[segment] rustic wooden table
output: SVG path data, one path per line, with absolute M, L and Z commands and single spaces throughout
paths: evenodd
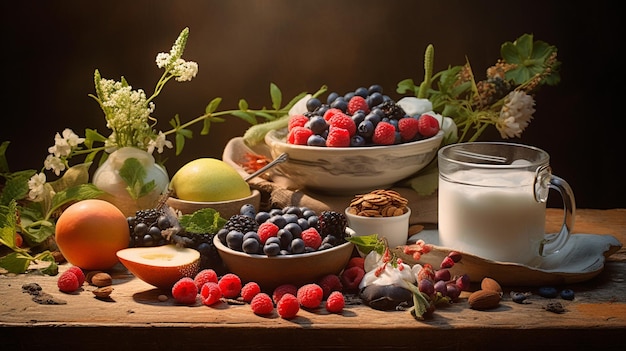
M 176 305 L 172 299 L 161 303 L 157 296 L 163 293 L 129 274 L 121 266 L 113 271 L 115 289 L 110 301 L 97 300 L 91 292 L 92 287 L 86 285 L 76 294 L 61 294 L 56 287 L 56 277 L 37 275 L 0 275 L 0 345 L 2 350 L 34 350 L 79 348 L 83 350 L 139 350 L 206 349 L 213 346 L 223 349 L 367 349 L 482 350 L 491 349 L 514 350 L 544 349 L 559 350 L 626 350 L 626 250 L 622 249 L 608 258 L 604 270 L 591 280 L 566 286 L 576 292 L 574 301 L 555 299 L 563 304 L 566 311 L 560 314 L 549 312 L 544 308 L 551 300 L 532 295 L 529 304 L 516 304 L 507 297 L 510 289 L 505 286 L 505 298 L 496 310 L 476 311 L 469 308 L 465 297 L 455 304 L 437 309 L 431 319 L 417 321 L 406 311 L 382 312 L 360 305 L 347 305 L 342 314 L 330 314 L 322 309 L 311 311 L 301 310 L 296 318 L 289 320 L 282 319 L 275 313 L 267 318 L 253 314 L 249 306 L 219 304 L 214 307 Z M 576 232 L 613 235 L 622 243 L 626 243 L 626 209 L 597 210 L 583 209 L 576 212 Z M 44 305 L 33 302 L 29 294 L 22 292 L 22 284 L 36 282 L 47 292 L 66 301 L 66 305 Z M 549 209 L 548 227 L 556 227 L 563 211 Z

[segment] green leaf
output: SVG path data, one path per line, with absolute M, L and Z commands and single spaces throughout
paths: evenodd
M 0 196 L 0 205 L 8 205 L 13 199 L 17 200 L 25 198 L 29 192 L 28 181 L 36 172 L 35 170 L 25 170 L 23 171 L 19 171 L 5 176 L 6 180 L 4 187 Z
M 215 98 L 206 106 L 205 111 L 206 114 L 211 114 L 216 111 L 218 107 L 222 100 L 222 98 L 218 97 L 216 98 Z
M 241 111 L 234 111 L 233 110 L 232 115 L 244 120 L 245 121 L 253 125 L 255 125 L 257 122 L 254 116 L 254 113 L 247 112 Z
M 413 79 L 407 79 L 400 81 L 397 85 L 396 92 L 400 94 L 405 94 L 410 92 L 411 94 L 416 95 L 419 89 L 419 87 L 415 85 Z
M 227 220 L 221 217 L 219 212 L 211 208 L 204 208 L 193 213 L 181 216 L 179 220 L 180 225 L 188 232 L 200 234 L 209 233 L 214 234 L 223 227 Z
M 86 184 L 79 184 L 58 192 L 54 195 L 52 203 L 52 208 L 57 209 L 70 202 L 79 201 L 87 199 L 95 198 L 105 193 L 90 182 Z
M 5 173 L 10 172 L 10 171 L 6 157 L 6 151 L 10 143 L 10 141 L 4 141 L 0 146 L 0 173 Z
M 89 168 L 93 162 L 84 163 L 78 164 L 67 169 L 61 178 L 53 182 L 49 183 L 56 192 L 69 188 L 76 185 L 85 184 L 89 182 Z
M 8 271 L 8 272 L 17 274 L 24 273 L 28 268 L 30 264 L 31 260 L 29 257 L 17 252 L 7 254 L 6 256 L 0 258 L 0 266 Z
M 271 82 L 270 87 L 270 94 L 272 103 L 272 107 L 276 110 L 279 110 L 281 106 L 282 102 L 282 93 L 278 87 L 278 86 Z
M 249 105 L 245 99 L 240 99 L 238 104 L 238 108 L 242 111 L 247 111 L 249 107 Z
M 367 254 L 371 252 L 371 251 L 375 251 L 381 254 L 384 248 L 384 245 L 378 237 L 378 234 L 370 234 L 372 235 L 360 236 L 351 236 L 345 239 L 354 244 L 358 248 L 361 253 Z
M 185 144 L 185 137 L 184 133 L 179 133 L 182 131 L 178 130 L 180 131 L 177 131 L 175 136 L 176 150 L 175 154 L 177 155 L 177 156 L 181 154 Z
M 133 199 L 137 199 L 147 194 L 156 187 L 154 180 L 144 184 L 144 180 L 147 174 L 146 170 L 136 158 L 126 158 L 119 172 L 120 177 L 125 181 L 127 185 L 126 189 Z
M 211 121 L 208 117 L 207 119 L 204 119 L 203 123 L 203 127 L 200 133 L 202 135 L 208 135 L 210 131 Z

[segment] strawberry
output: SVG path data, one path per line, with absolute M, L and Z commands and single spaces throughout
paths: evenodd
M 348 114 L 352 115 L 356 112 L 360 110 L 367 114 L 371 111 L 366 100 L 362 96 L 354 95 L 349 101 L 347 110 Z
M 350 146 L 350 136 L 349 131 L 343 128 L 335 127 L 329 127 L 329 133 L 326 142 L 326 147 L 346 147 Z
M 424 115 L 420 116 L 418 120 L 419 133 L 426 138 L 431 137 L 437 134 L 439 130 L 439 123 L 436 118 L 430 115 Z
M 419 121 L 414 118 L 411 117 L 407 118 L 401 118 L 398 122 L 398 127 L 401 137 L 403 141 L 409 141 L 413 139 L 418 134 L 419 130 Z
M 372 139 L 373 143 L 379 145 L 391 145 L 395 143 L 395 127 L 391 124 L 387 122 L 381 122 L 376 125 Z

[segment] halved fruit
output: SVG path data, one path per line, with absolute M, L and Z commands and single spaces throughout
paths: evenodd
M 200 252 L 191 248 L 183 248 L 172 245 L 164 245 L 155 247 L 141 247 L 122 249 L 117 252 L 117 256 L 122 264 L 134 275 L 145 282 L 149 284 L 164 290 L 170 290 L 177 281 L 184 277 L 194 277 L 197 273 L 199 269 L 200 259 Z

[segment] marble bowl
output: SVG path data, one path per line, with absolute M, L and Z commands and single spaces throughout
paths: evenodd
M 330 274 L 339 274 L 346 265 L 352 256 L 354 245 L 348 242 L 329 249 L 308 253 L 270 257 L 259 254 L 249 254 L 231 249 L 224 245 L 217 236 L 214 236 L 214 243 L 223 262 L 229 271 L 239 276 L 244 284 L 253 281 L 259 284 L 262 290 L 270 292 L 276 287 L 283 284 L 293 284 L 297 286 L 315 282 L 324 276 Z
M 191 214 L 198 210 L 205 208 L 211 208 L 219 212 L 222 218 L 229 219 L 232 215 L 239 214 L 241 207 L 245 204 L 252 204 L 257 209 L 259 208 L 261 199 L 261 194 L 257 189 L 252 189 L 250 196 L 234 200 L 214 202 L 200 202 L 183 200 L 173 197 L 169 197 L 166 202 L 169 207 L 184 214 Z
M 442 131 L 430 138 L 407 143 L 385 146 L 332 148 L 295 145 L 286 143 L 287 129 L 271 130 L 265 137 L 265 141 L 270 149 L 271 156 L 275 158 L 284 152 L 288 154 L 289 160 L 277 166 L 280 171 L 301 187 L 322 193 L 347 195 L 368 192 L 376 189 L 389 188 L 395 183 L 408 177 L 421 170 L 433 160 L 443 140 L 444 132 Z

